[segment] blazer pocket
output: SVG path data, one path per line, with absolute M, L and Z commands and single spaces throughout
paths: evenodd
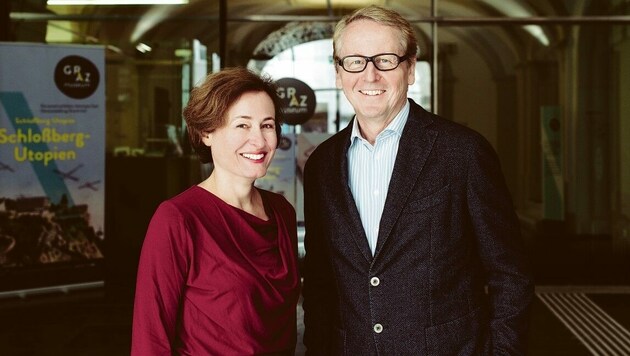
M 419 212 L 429 208 L 440 204 L 448 199 L 450 194 L 450 184 L 447 184 L 436 191 L 428 195 L 412 201 L 407 205 L 406 212 L 409 213 Z
M 428 355 L 437 356 L 437 355 L 452 356 L 459 355 L 463 356 L 478 355 L 485 355 L 487 350 L 486 340 L 487 319 L 481 307 L 480 307 L 457 319 L 445 323 L 432 326 L 425 329 L 425 333 Z

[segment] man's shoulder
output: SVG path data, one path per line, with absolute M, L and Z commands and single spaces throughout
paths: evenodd
M 477 131 L 469 127 L 457 122 L 433 113 L 426 110 L 411 100 L 410 118 L 417 121 L 424 129 L 429 130 L 436 131 L 439 137 L 443 139 L 471 142 L 485 141 L 485 138 Z
M 349 142 L 350 138 L 348 126 L 325 140 L 318 145 L 309 157 L 309 160 L 319 157 L 325 160 L 329 159 L 335 154 L 342 151 L 344 147 L 349 146 Z

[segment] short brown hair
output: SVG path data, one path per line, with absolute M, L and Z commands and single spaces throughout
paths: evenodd
M 401 33 L 400 40 L 401 49 L 405 51 L 404 55 L 411 59 L 415 60 L 418 48 L 417 39 L 413 27 L 409 21 L 408 21 L 395 11 L 378 6 L 373 5 L 367 7 L 358 9 L 351 13 L 342 17 L 340 21 L 336 25 L 333 36 L 333 58 L 338 59 L 337 48 L 340 42 L 340 38 L 347 26 L 354 21 L 363 20 L 367 20 L 375 22 L 382 25 L 399 29 Z
M 227 120 L 227 114 L 231 106 L 244 94 L 250 92 L 266 92 L 273 102 L 275 110 L 276 132 L 279 143 L 281 130 L 281 103 L 277 93 L 277 88 L 271 77 L 258 75 L 245 68 L 238 67 L 224 69 L 216 73 L 208 75 L 202 84 L 192 89 L 188 103 L 182 112 L 187 125 L 191 145 L 197 153 L 201 162 L 205 163 L 212 162 L 211 148 L 205 145 L 202 140 L 203 137 L 226 124 Z

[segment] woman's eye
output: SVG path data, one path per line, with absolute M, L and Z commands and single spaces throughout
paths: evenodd
M 245 124 L 239 124 L 235 126 L 238 128 L 247 128 L 247 125 Z
M 265 124 L 264 123 L 263 128 L 268 129 L 275 129 L 275 125 L 273 124 Z

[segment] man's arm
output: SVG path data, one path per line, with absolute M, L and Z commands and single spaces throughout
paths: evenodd
M 330 257 L 329 247 L 323 232 L 323 226 L 326 222 L 321 220 L 321 212 L 317 204 L 319 193 L 316 177 L 319 173 L 310 160 L 306 165 L 304 177 L 305 240 L 305 256 L 302 274 L 304 279 L 303 292 L 304 323 L 305 327 L 303 343 L 307 348 L 307 355 L 330 355 L 332 336 L 335 330 L 334 321 L 334 314 L 337 310 L 336 299 L 336 290 Z
M 520 226 L 495 152 L 488 142 L 480 136 L 474 136 L 472 147 L 468 148 L 467 196 L 469 212 L 477 242 L 481 261 L 485 269 L 490 303 L 490 327 L 493 355 L 521 355 L 525 353 L 527 341 L 527 334 L 529 323 L 529 311 L 533 296 L 533 283 L 529 263 L 521 237 Z

